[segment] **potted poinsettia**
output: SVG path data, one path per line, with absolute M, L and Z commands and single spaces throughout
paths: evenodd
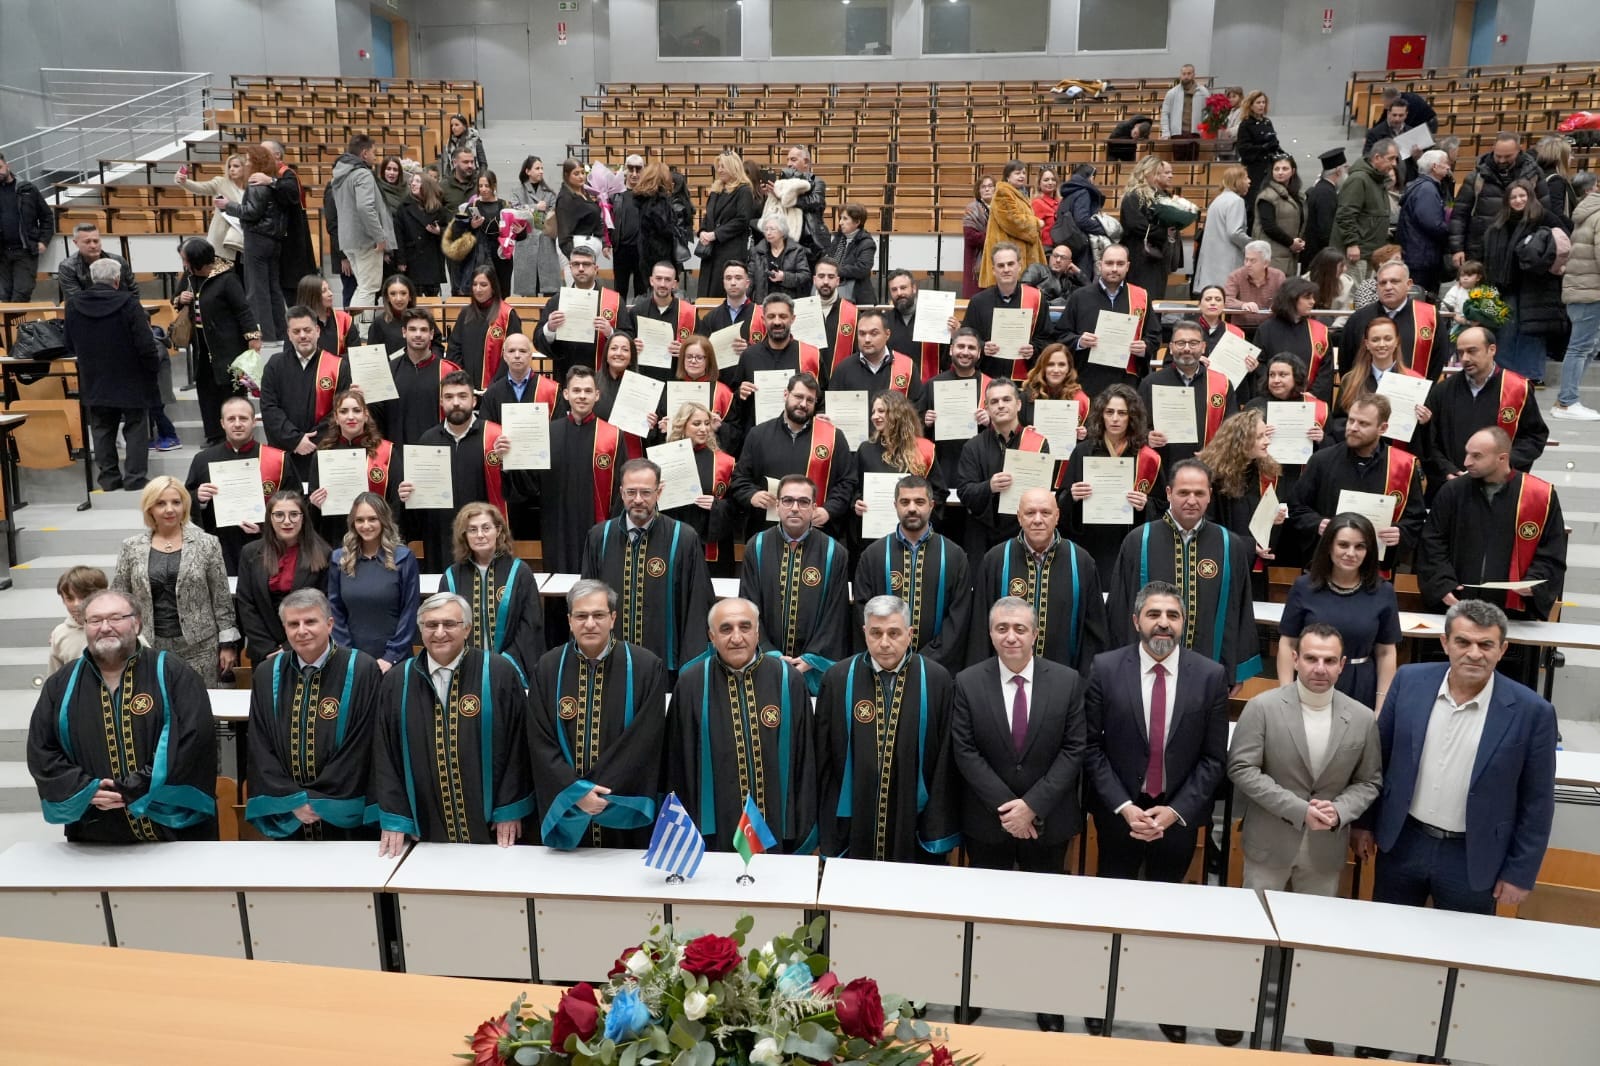
M 1207 139 L 1215 139 L 1226 126 L 1232 111 L 1232 105 L 1227 95 L 1219 92 L 1208 94 L 1202 105 L 1201 128 L 1202 136 Z

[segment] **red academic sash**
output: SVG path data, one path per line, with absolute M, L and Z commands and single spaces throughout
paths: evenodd
M 919 473 L 925 477 L 931 469 L 936 457 L 936 447 L 934 442 L 924 437 L 918 437 L 916 441 L 919 459 L 923 467 Z
M 389 473 L 394 444 L 388 440 L 382 440 L 368 458 L 368 478 L 369 490 L 386 499 L 389 479 Z
M 560 387 L 554 378 L 544 375 L 535 375 L 534 386 L 535 394 L 532 401 L 547 404 L 549 411 L 553 414 L 560 397 Z
M 795 340 L 799 348 L 798 371 L 807 373 L 820 380 L 821 353 L 819 349 Z
M 333 313 L 336 326 L 336 347 L 335 354 L 342 356 L 347 352 L 346 338 L 352 324 L 352 316 L 347 312 L 336 309 Z
M 501 300 L 498 305 L 497 312 L 486 332 L 483 354 L 482 378 L 478 388 L 485 389 L 495 379 L 501 364 L 503 343 L 507 336 L 511 309 L 505 301 Z
M 1136 339 L 1143 339 L 1145 320 L 1148 313 L 1149 303 L 1148 290 L 1136 285 L 1126 284 L 1129 300 L 1129 313 L 1139 319 L 1136 329 Z M 1137 356 L 1130 352 L 1126 372 L 1132 375 L 1138 376 Z
M 619 320 L 621 302 L 619 293 L 613 289 L 606 289 L 602 287 L 599 291 L 599 315 L 615 328 Z M 595 343 L 595 368 L 598 372 L 603 368 L 606 348 L 610 339 L 597 331 Z
M 1432 377 L 1430 369 L 1434 340 L 1437 329 L 1437 312 L 1434 305 L 1412 300 L 1411 304 L 1413 320 L 1413 338 L 1410 365 L 1421 377 Z
M 751 344 L 760 343 L 765 340 L 766 334 L 764 315 L 764 308 L 760 305 L 754 305 L 752 309 L 747 340 Z
M 336 393 L 342 360 L 334 354 L 324 351 L 319 354 L 315 387 L 314 420 L 319 424 L 326 420 L 332 411 L 333 400 Z
M 596 427 L 592 456 L 593 484 L 593 512 L 597 523 L 609 520 L 610 504 L 618 468 L 620 464 L 618 459 L 622 433 L 615 427 L 597 416 L 590 416 L 595 418 Z
M 920 342 L 919 382 L 927 382 L 938 375 L 941 371 L 941 345 L 930 342 Z
M 1207 399 L 1204 435 L 1202 444 L 1208 444 L 1214 437 L 1224 420 L 1226 412 L 1226 401 L 1230 383 L 1225 373 L 1207 368 L 1206 374 L 1206 389 Z
M 1030 426 L 1022 427 L 1021 434 L 1017 450 L 1032 452 L 1043 452 L 1049 439 Z
M 834 455 L 833 445 L 836 438 L 836 427 L 824 417 L 818 416 L 812 420 L 811 444 L 807 462 L 807 475 L 816 488 L 819 505 L 827 495 Z
M 733 391 L 724 383 L 718 381 L 714 383 L 713 398 L 713 411 L 719 418 L 727 419 L 733 399 Z
M 285 453 L 282 449 L 263 444 L 260 448 L 259 467 L 263 496 L 268 499 L 283 486 L 283 477 L 285 458 Z
M 509 515 L 504 495 L 502 479 L 503 470 L 501 457 L 493 451 L 502 434 L 502 428 L 499 423 L 485 420 L 483 424 L 483 448 L 486 491 L 489 501 L 509 522 Z
M 1232 323 L 1224 322 L 1225 330 L 1240 339 L 1246 339 L 1246 334 L 1242 328 Z
M 1517 582 L 1525 575 L 1532 562 L 1549 516 L 1553 490 L 1550 483 L 1530 474 L 1524 474 L 1516 510 L 1516 524 L 1508 580 Z M 1524 605 L 1524 597 L 1517 593 L 1507 590 L 1506 604 L 1509 609 L 1520 610 Z
M 1318 427 L 1325 428 L 1329 411 L 1327 403 L 1308 393 L 1302 396 L 1303 402 L 1311 403 L 1314 408 L 1314 421 Z
M 1308 386 L 1315 381 L 1322 362 L 1329 350 L 1329 336 L 1327 326 L 1317 319 L 1307 318 L 1306 322 L 1311 340 L 1312 357 L 1308 369 Z
M 1141 447 L 1136 458 L 1136 471 L 1135 490 L 1148 495 L 1157 484 L 1162 470 L 1162 457 L 1156 449 L 1147 445 Z
M 1031 313 L 1031 320 L 1034 330 L 1038 327 L 1041 302 L 1041 295 L 1037 287 L 1025 284 L 1019 286 L 1021 291 L 1020 306 Z M 1025 380 L 1030 367 L 1029 359 L 1016 358 L 1012 360 L 1011 377 L 1014 382 L 1020 383 Z
M 678 302 L 677 315 L 678 322 L 677 331 L 677 338 L 680 344 L 693 335 L 697 327 L 697 317 L 695 308 L 692 301 L 679 298 Z
M 719 500 L 724 499 L 730 485 L 736 458 L 732 454 L 714 449 L 713 458 L 712 485 L 710 495 Z M 706 562 L 718 562 L 720 553 L 718 543 L 708 537 L 704 545 Z
M 840 299 L 838 323 L 833 340 L 833 353 L 832 369 L 836 369 L 854 353 L 854 340 L 857 322 L 858 309 L 855 304 Z
M 890 389 L 908 397 L 909 391 L 912 382 L 913 364 L 909 357 L 899 353 L 892 353 Z
M 1498 424 L 1511 437 L 1515 439 L 1529 393 L 1528 380 L 1521 375 L 1508 370 L 1502 370 Z

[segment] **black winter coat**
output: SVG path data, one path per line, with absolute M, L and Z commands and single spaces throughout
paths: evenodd
M 1483 257 L 1487 281 L 1498 288 L 1512 309 L 1515 321 L 1520 332 L 1536 336 L 1556 336 L 1564 331 L 1566 316 L 1561 297 L 1561 277 L 1549 273 L 1556 256 L 1554 239 L 1548 226 L 1513 219 L 1504 227 L 1492 226 L 1485 232 Z
M 1537 198 L 1543 203 L 1547 198 L 1547 186 L 1540 168 L 1531 153 L 1521 152 L 1507 175 L 1501 175 L 1494 163 L 1492 150 L 1480 156 L 1477 167 L 1458 191 L 1449 222 L 1449 249 L 1451 253 L 1464 252 L 1467 259 L 1481 260 L 1484 256 L 1484 235 L 1501 210 L 1507 189 L 1514 180 L 1526 179 L 1535 182 Z
M 272 185 L 247 185 L 240 204 L 227 206 L 223 210 L 238 216 L 246 233 L 274 240 L 283 240 L 287 232 L 287 222 Z
M 11 242 L 22 245 L 30 254 L 35 254 L 39 244 L 48 243 L 55 229 L 54 215 L 37 189 L 32 183 L 13 178 L 13 183 L 19 222 L 19 232 L 5 234 L 0 244 Z
M 680 231 L 672 196 L 659 194 L 646 196 L 632 195 L 637 208 L 639 260 L 647 273 L 658 262 L 676 263 L 675 252 L 676 241 L 683 241 L 686 247 L 690 242 L 687 226 Z
M 771 292 L 783 292 L 795 298 L 810 294 L 812 281 L 810 261 L 807 252 L 793 239 L 789 239 L 776 257 L 772 255 L 767 241 L 763 240 L 751 245 L 748 257 L 748 268 L 751 280 L 750 298 L 760 303 Z M 775 269 L 782 271 L 785 277 L 779 282 L 773 283 L 768 280 L 768 272 Z
M 1236 143 L 1239 157 L 1252 178 L 1252 185 L 1257 188 L 1265 184 L 1264 180 L 1258 180 L 1258 176 L 1264 176 L 1270 172 L 1272 160 L 1281 150 L 1278 137 L 1270 119 L 1250 116 L 1242 120 L 1238 130 Z
M 162 353 L 154 340 L 149 319 L 135 294 L 116 288 L 96 285 L 67 301 L 64 326 L 67 350 L 77 356 L 82 401 L 90 407 L 147 409 L 161 404 L 156 378 Z
M 399 262 L 404 268 L 402 272 L 415 283 L 422 286 L 435 286 L 442 283 L 446 276 L 445 260 L 441 248 L 441 239 L 452 218 L 443 204 L 430 214 L 418 201 L 408 195 L 394 215 L 399 252 Z M 426 227 L 433 223 L 440 227 L 440 233 L 429 232 Z
M 854 282 L 853 288 L 845 294 L 853 303 L 863 306 L 877 303 L 877 295 L 872 276 L 876 263 L 876 240 L 863 230 L 857 230 L 850 240 L 842 233 L 834 234 L 825 254 L 837 262 L 842 283 Z
M 226 385 L 232 378 L 228 367 L 248 346 L 250 342 L 260 340 L 259 326 L 249 306 L 239 274 L 229 265 L 220 260 L 212 273 L 205 277 L 185 276 L 183 287 L 198 294 L 196 298 L 203 324 L 204 342 L 213 379 L 218 385 Z

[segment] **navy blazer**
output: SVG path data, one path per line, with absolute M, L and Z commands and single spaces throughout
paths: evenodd
M 1554 707 L 1531 689 L 1498 673 L 1472 772 L 1467 801 L 1466 840 L 1468 883 L 1475 892 L 1489 889 L 1502 880 L 1523 889 L 1533 889 L 1549 839 L 1553 817 L 1557 723 Z M 1396 845 L 1412 804 L 1426 731 L 1439 688 L 1449 668 L 1446 662 L 1405 665 L 1397 671 L 1379 718 L 1384 777 L 1380 797 L 1359 823 L 1373 829 L 1379 849 L 1388 852 Z
M 1178 665 L 1181 684 L 1169 694 L 1170 703 L 1165 748 L 1166 801 L 1191 828 L 1208 818 L 1226 767 L 1229 683 L 1223 667 L 1201 654 L 1180 647 Z M 1094 791 L 1090 803 L 1106 815 L 1142 793 L 1149 760 L 1149 740 L 1142 699 L 1139 646 L 1137 642 L 1095 657 L 1085 704 L 1089 731 L 1085 771 Z

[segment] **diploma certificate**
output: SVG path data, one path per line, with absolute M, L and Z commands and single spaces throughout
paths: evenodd
M 398 395 L 394 382 L 387 350 L 382 344 L 349 347 L 346 354 L 350 364 L 352 385 L 359 388 L 368 404 L 397 399 Z
M 674 358 L 668 346 L 677 339 L 677 333 L 672 325 L 646 315 L 636 318 L 637 336 L 642 345 L 638 358 L 638 366 L 660 369 L 672 369 Z
M 950 441 L 964 441 L 976 435 L 979 429 L 974 415 L 982 402 L 978 392 L 979 380 L 975 377 L 967 380 L 932 381 L 932 408 L 938 413 L 934 425 L 934 438 L 935 442 Z
M 1135 488 L 1136 462 L 1134 458 L 1095 457 L 1087 456 L 1083 464 L 1083 479 L 1092 489 L 1091 495 L 1082 502 L 1083 522 L 1087 525 L 1132 525 L 1134 521 L 1134 510 L 1126 495 Z
M 1033 427 L 1049 439 L 1051 451 L 1058 455 L 1070 455 L 1077 443 L 1077 432 L 1079 425 L 1079 405 L 1077 400 L 1050 400 L 1040 399 L 1033 402 Z
M 955 314 L 956 293 L 951 291 L 928 289 L 919 289 L 915 304 L 912 340 L 919 343 L 949 344 L 951 339 L 947 321 Z
M 1315 405 L 1308 402 L 1287 402 L 1269 401 L 1266 406 L 1266 424 L 1275 428 L 1269 446 L 1269 455 L 1283 465 L 1302 465 L 1308 461 L 1314 449 L 1314 443 L 1307 435 L 1315 421 Z
M 265 503 L 258 459 L 251 458 L 209 464 L 208 475 L 210 481 L 218 490 L 211 500 L 214 522 L 218 527 L 236 527 L 246 522 L 262 525 L 266 519 Z
M 518 403 L 503 405 L 501 413 L 502 434 L 510 441 L 510 452 L 504 457 L 503 470 L 547 470 L 551 468 L 550 420 L 549 406 L 544 403 Z
M 1131 345 L 1138 337 L 1140 317 L 1102 309 L 1098 315 L 1094 331 L 1097 344 L 1090 351 L 1088 363 L 1125 370 L 1131 357 Z
M 866 514 L 861 516 L 863 539 L 867 541 L 875 540 L 887 535 L 894 530 L 898 522 L 895 506 L 896 485 L 904 475 L 897 473 L 885 473 L 871 472 L 863 475 L 862 498 L 868 509 Z
M 556 341 L 593 344 L 596 338 L 594 320 L 599 316 L 599 289 L 582 289 L 563 287 L 559 291 L 559 310 L 565 314 L 563 324 L 556 329 Z
M 1006 450 L 1003 471 L 1012 475 L 1012 485 L 1001 493 L 998 505 L 999 513 L 1014 515 L 1018 512 L 1021 498 L 1025 491 L 1036 488 L 1049 490 L 1052 486 L 1055 458 L 1048 453 Z
M 1190 387 L 1154 385 L 1152 389 L 1151 411 L 1154 429 L 1164 434 L 1169 443 L 1200 444 L 1195 407 L 1195 391 Z
M 347 515 L 357 495 L 368 490 L 368 457 L 365 448 L 340 448 L 316 451 L 319 486 L 327 491 L 327 497 L 321 509 L 322 513 L 332 515 Z
M 454 509 L 451 449 L 445 446 L 404 445 L 404 478 L 413 488 L 405 504 L 406 509 Z
M 693 505 L 702 492 L 700 477 L 693 444 L 687 439 L 680 439 L 672 442 L 647 449 L 646 456 L 660 467 L 662 491 L 657 506 L 664 510 Z
M 607 420 L 623 432 L 642 438 L 651 432 L 648 417 L 656 412 L 665 387 L 665 383 L 634 371 L 626 371 L 620 382 Z
M 852 449 L 857 448 L 867 439 L 870 427 L 870 408 L 867 390 L 828 390 L 825 394 L 825 417 L 839 429 Z

